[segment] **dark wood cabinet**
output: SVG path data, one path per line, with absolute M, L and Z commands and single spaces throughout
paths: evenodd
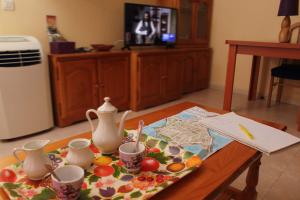
M 57 105 L 57 114 L 59 115 L 62 123 L 70 124 L 72 120 L 76 121 L 80 120 L 85 113 L 87 109 L 93 108 L 97 106 L 97 89 L 93 86 L 97 83 L 96 70 L 96 64 L 95 60 L 89 59 L 83 59 L 85 60 L 75 61 L 60 62 L 57 67 L 57 82 L 60 82 L 61 86 L 56 89 L 58 89 L 57 94 L 60 98 L 60 100 Z
M 178 22 L 177 37 L 179 45 L 188 46 L 194 45 L 204 47 L 208 47 L 209 41 L 211 21 L 212 11 L 212 0 L 158 0 L 159 4 L 164 6 L 176 8 L 178 11 Z
M 196 91 L 202 89 L 208 88 L 209 84 L 211 60 L 211 51 L 209 50 L 202 50 L 204 51 L 199 51 L 194 53 L 195 62 L 194 69 L 194 90 Z
M 121 57 L 103 58 L 98 60 L 98 72 L 99 88 L 98 86 L 100 104 L 104 103 L 103 99 L 107 96 L 111 98 L 111 102 L 120 110 L 124 110 L 128 109 L 129 101 L 129 93 L 130 95 L 129 86 L 130 82 L 129 77 L 130 77 L 129 72 L 129 59 L 126 55 L 126 57 Z
M 164 80 L 164 100 L 167 102 L 176 99 L 180 98 L 182 95 L 182 76 L 183 68 L 182 59 L 182 55 L 180 54 L 175 53 L 174 55 L 169 55 L 166 57 L 167 59 L 166 65 L 164 70 L 166 71 L 162 77 L 163 82 Z
M 210 62 L 211 52 L 209 48 L 182 48 L 165 50 L 167 49 L 155 49 L 135 50 L 130 52 L 124 51 L 109 52 L 68 54 L 54 55 L 49 56 L 50 64 L 52 91 L 56 126 L 63 127 L 86 119 L 85 113 L 89 108 L 97 109 L 103 102 L 104 97 L 109 96 L 113 105 L 117 107 L 120 111 L 129 109 L 130 108 L 135 111 L 165 103 L 174 100 L 179 99 L 183 94 L 203 89 L 208 87 L 210 72 Z
M 138 90 L 137 103 L 142 107 L 148 107 L 156 105 L 160 103 L 163 95 L 162 86 L 163 69 L 165 64 L 165 59 L 161 59 L 161 56 L 155 55 L 151 55 L 149 56 L 143 56 L 138 58 L 138 62 L 137 71 L 138 75 L 137 80 Z
M 182 92 L 184 93 L 188 93 L 196 91 L 203 89 L 208 88 L 209 84 L 210 72 L 211 50 L 209 49 L 199 49 L 195 50 L 191 50 L 190 53 L 184 55 L 183 62 L 183 83 Z
M 165 102 L 173 100 L 181 96 L 181 83 L 177 80 L 181 80 L 181 65 L 177 64 L 174 59 L 176 55 L 171 56 L 171 53 L 165 53 L 169 51 L 159 50 L 151 50 L 149 51 L 138 51 L 132 52 L 131 75 L 131 109 L 138 110 L 153 106 L 158 105 Z
M 208 87 L 209 75 L 209 62 L 203 61 L 203 59 L 208 60 L 210 59 L 205 57 L 210 55 L 210 49 L 206 48 L 200 49 L 196 48 L 194 49 L 182 49 L 164 50 L 164 49 L 136 51 L 132 52 L 131 63 L 131 110 L 139 110 L 171 101 L 180 98 L 183 93 L 187 93 L 206 88 Z
M 51 55 L 50 57 L 50 66 L 53 100 L 56 126 L 63 127 L 76 122 L 81 121 L 86 119 L 85 114 L 87 110 L 92 108 L 95 109 L 99 107 L 103 102 L 104 97 L 109 96 L 113 105 L 117 107 L 120 110 L 125 110 L 129 108 L 129 92 L 130 88 L 129 81 L 129 67 L 130 53 L 126 52 L 106 52 L 102 53 L 89 53 L 73 54 Z
M 195 62 L 195 58 L 193 54 L 193 53 L 189 54 L 185 54 L 182 59 L 183 59 L 182 62 L 183 68 L 183 72 L 182 77 L 183 75 L 182 82 L 182 92 L 185 93 L 189 93 L 194 91 L 194 74 Z

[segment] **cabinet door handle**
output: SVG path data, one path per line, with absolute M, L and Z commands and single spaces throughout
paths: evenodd
M 161 76 L 162 81 L 163 80 L 167 79 L 167 76 Z

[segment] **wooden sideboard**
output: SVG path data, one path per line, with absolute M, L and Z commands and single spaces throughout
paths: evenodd
M 132 51 L 131 56 L 131 109 L 137 111 L 149 107 L 158 105 L 180 98 L 182 94 L 196 91 L 208 87 L 210 72 L 210 67 L 211 49 L 207 48 L 186 48 L 182 49 L 168 49 L 170 50 L 162 49 Z
M 103 102 L 103 98 L 108 95 L 111 99 L 111 102 L 121 111 L 130 108 L 135 111 L 165 103 L 180 98 L 182 94 L 193 92 L 208 87 L 210 72 L 210 68 L 211 48 L 190 48 L 170 49 L 158 48 L 156 49 L 150 49 L 127 51 L 116 51 L 93 53 L 83 53 L 52 55 L 49 56 L 53 102 L 54 106 L 55 122 L 57 126 L 62 127 L 67 126 L 86 119 L 85 112 L 92 108 L 97 109 Z
M 95 109 L 103 103 L 103 99 L 105 96 L 109 96 L 114 105 L 120 110 L 124 110 L 129 109 L 130 102 L 129 91 L 130 89 L 129 80 L 130 64 L 129 66 L 130 56 L 130 52 L 104 52 L 102 53 L 83 53 L 54 55 L 50 55 L 49 58 L 51 77 L 53 102 L 54 106 L 55 121 L 57 126 L 63 127 L 86 119 L 85 114 L 87 110 L 93 108 Z

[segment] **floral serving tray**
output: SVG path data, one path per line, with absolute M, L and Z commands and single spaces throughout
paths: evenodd
M 111 199 L 115 200 L 128 199 L 147 199 L 159 192 L 193 171 L 202 164 L 200 157 L 177 146 L 172 146 L 165 142 L 144 134 L 142 134 L 142 140 L 146 146 L 147 152 L 142 164 L 142 171 L 138 174 L 133 174 L 127 173 L 123 163 L 119 159 L 117 154 L 111 155 L 102 155 L 100 151 L 94 146 L 89 146 L 96 156 L 93 164 L 86 172 L 85 179 L 82 187 L 80 199 L 92 199 L 96 200 L 101 199 Z M 56 199 L 55 193 L 51 187 L 51 183 L 50 176 L 41 181 L 30 181 L 26 176 L 20 164 L 14 164 L 5 168 L 0 171 L 0 185 L 11 199 L 21 200 L 30 199 L 37 200 Z M 69 149 L 65 147 L 51 152 L 47 154 L 56 166 L 61 166 L 67 164 L 65 158 Z M 134 141 L 136 131 L 127 131 L 125 141 Z

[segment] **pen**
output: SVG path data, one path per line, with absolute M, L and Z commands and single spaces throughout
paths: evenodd
M 254 137 L 246 127 L 241 124 L 239 124 L 240 129 L 242 130 L 249 139 L 254 140 Z

